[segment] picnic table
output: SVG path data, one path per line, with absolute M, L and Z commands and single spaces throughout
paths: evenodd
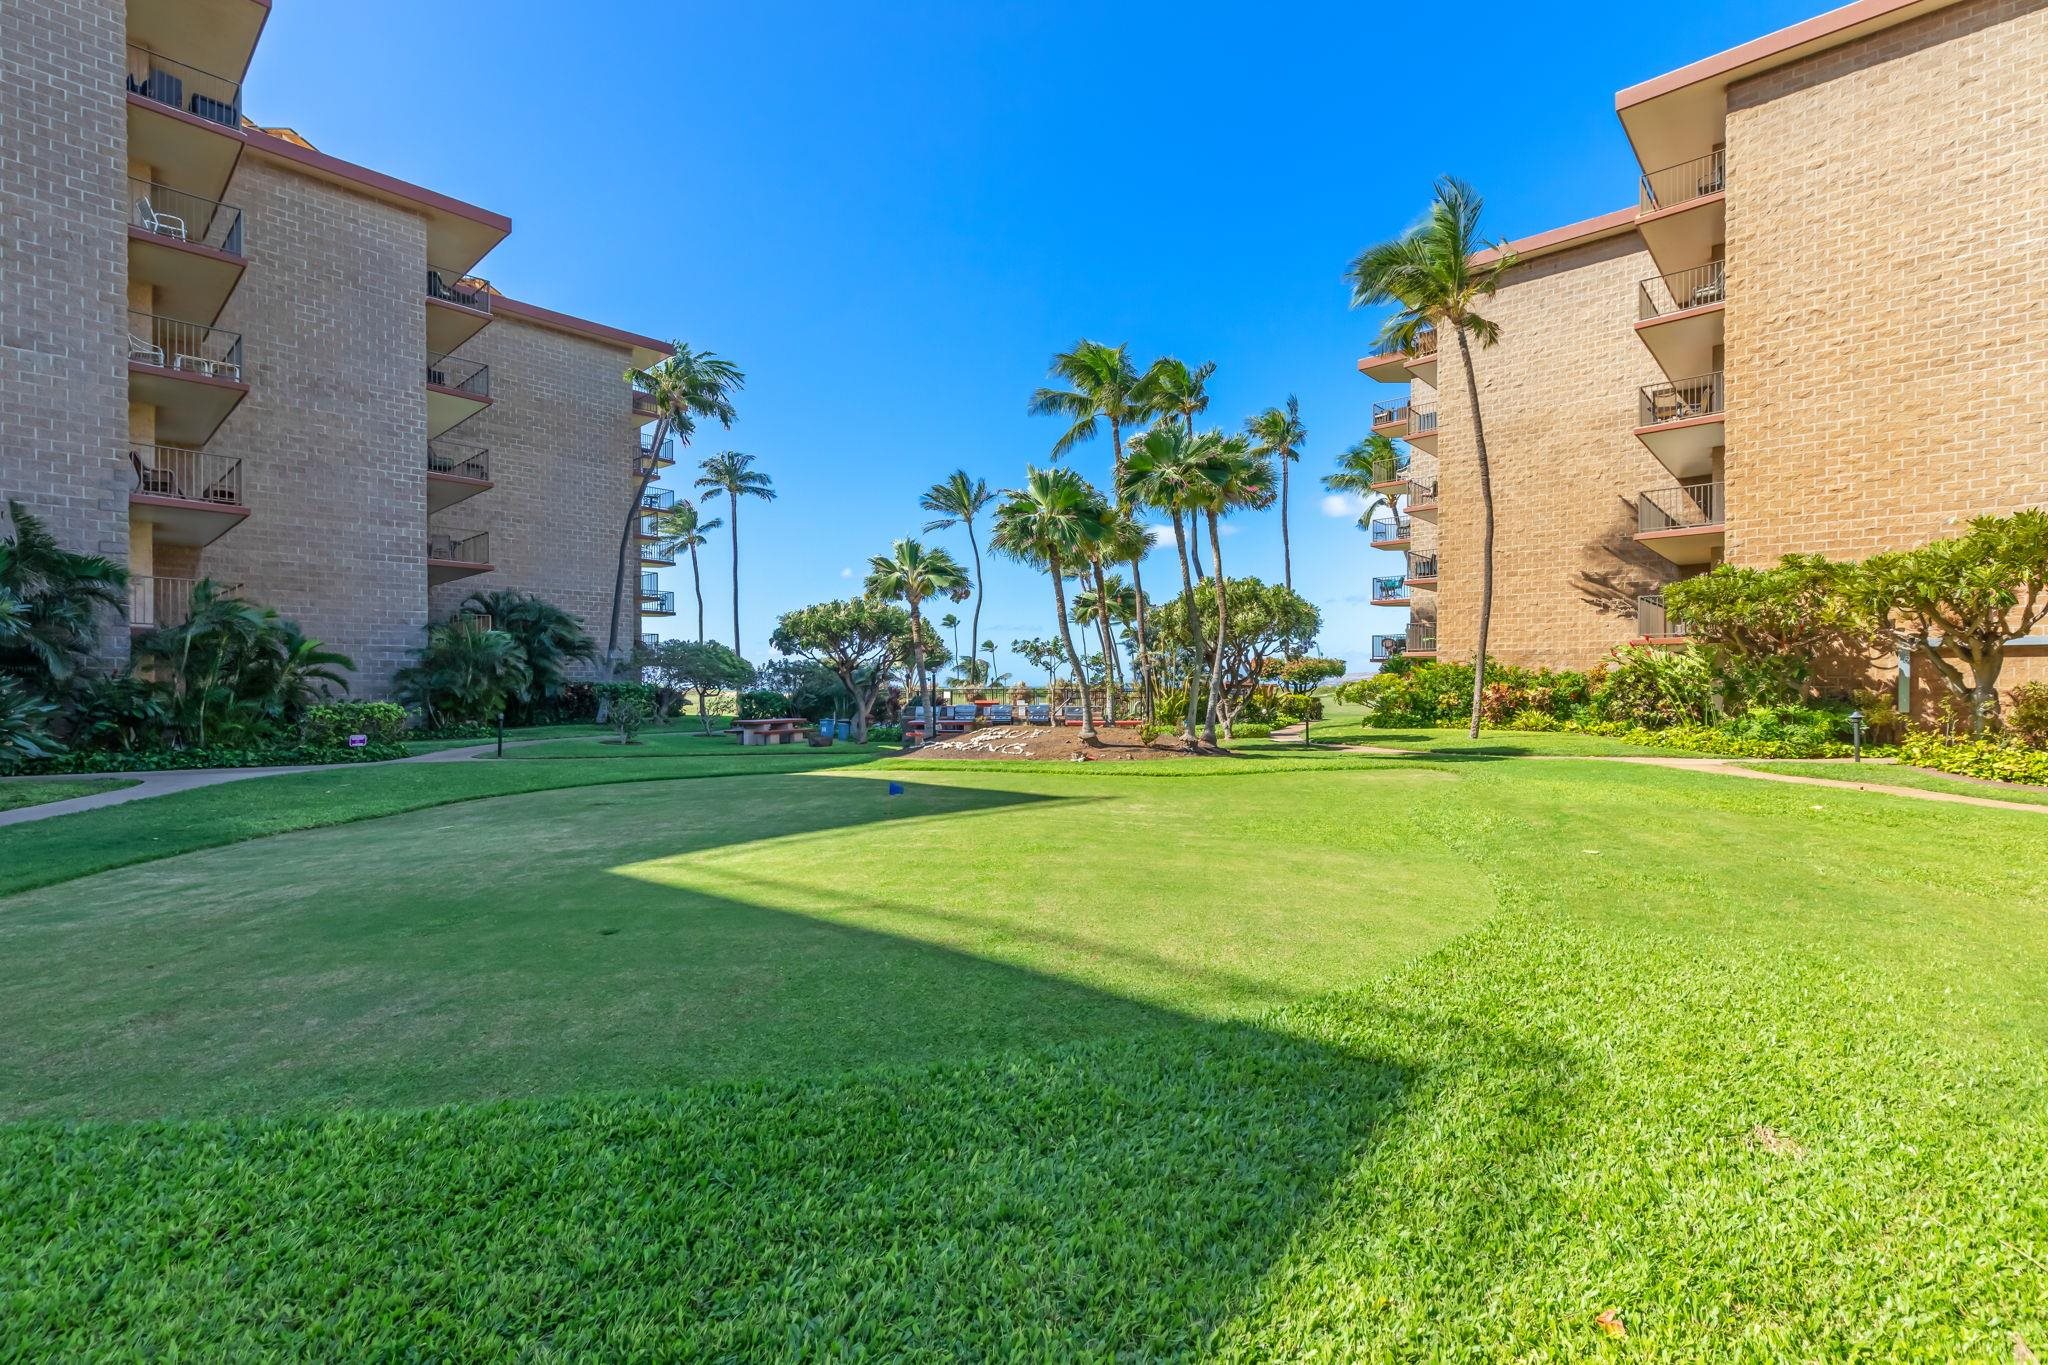
M 769 745 L 791 743 L 803 738 L 806 721 L 800 717 L 736 719 L 732 727 L 738 731 L 742 746 Z

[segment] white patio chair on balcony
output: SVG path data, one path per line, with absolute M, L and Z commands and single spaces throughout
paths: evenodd
M 182 353 L 176 356 L 173 368 L 190 373 L 196 373 L 212 378 L 230 378 L 238 382 L 242 379 L 238 364 L 224 360 L 218 361 Z
M 188 240 L 187 225 L 182 217 L 154 210 L 149 197 L 144 197 L 137 205 L 139 224 L 150 232 L 184 241 Z
M 166 366 L 166 356 L 163 348 L 144 338 L 139 337 L 131 333 L 130 340 L 131 360 L 140 360 L 159 367 Z

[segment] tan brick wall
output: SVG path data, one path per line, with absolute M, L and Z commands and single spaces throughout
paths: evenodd
M 1638 281 L 1657 273 L 1633 233 L 1539 256 L 1517 270 L 1482 312 L 1502 329 L 1498 345 L 1472 351 L 1488 441 L 1497 522 L 1491 656 L 1520 665 L 1587 668 L 1636 634 L 1634 598 L 1677 576 L 1670 563 L 1633 541 L 1637 494 L 1676 482 L 1633 435 L 1637 388 L 1663 378 L 1655 361 L 1634 332 Z M 1438 368 L 1441 585 L 1436 597 L 1440 656 L 1468 660 L 1476 650 L 1482 537 L 1478 475 L 1468 403 L 1454 341 L 1447 340 Z
M 1855 557 L 1951 535 L 1965 518 L 2048 502 L 2048 176 L 2048 6 L 2037 0 L 1973 0 L 1756 78 L 1731 90 L 1728 118 L 1728 556 L 1734 563 L 1765 564 L 1790 551 Z
M 48 523 L 65 548 L 126 560 L 128 549 L 127 504 L 126 245 L 124 4 L 119 0 L 6 0 L 0 7 L 0 498 L 16 498 Z M 126 634 L 110 619 L 104 637 L 110 657 L 126 657 Z
M 461 348 L 461 354 L 490 365 L 493 405 L 447 434 L 450 445 L 489 448 L 493 487 L 432 517 L 435 529 L 488 530 L 494 572 L 435 587 L 430 594 L 432 619 L 443 620 L 472 592 L 512 589 L 537 593 L 581 618 L 602 651 L 606 643 L 620 531 L 636 490 L 637 433 L 626 420 L 627 390 L 621 374 L 632 358 L 627 350 L 502 315 Z M 630 648 L 638 628 L 638 558 L 633 553 L 620 612 L 619 645 Z
M 245 211 L 248 269 L 220 323 L 244 334 L 249 393 L 207 448 L 242 460 L 248 519 L 197 556 L 200 573 L 242 586 L 244 596 L 274 607 L 356 661 L 355 695 L 379 696 L 421 641 L 427 610 L 425 563 L 425 219 L 413 213 L 245 156 L 226 196 Z

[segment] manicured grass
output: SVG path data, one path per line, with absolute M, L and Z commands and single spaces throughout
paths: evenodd
M 1763 771 L 1857 782 L 1872 786 L 1937 791 L 2025 804 L 2048 805 L 2048 788 L 1974 780 L 1901 764 L 1874 764 L 1775 762 L 1746 762 L 1740 766 Z
M 0 812 L 73 799 L 138 785 L 133 779 L 96 779 L 82 778 L 75 780 L 52 781 L 0 780 Z
M 0 1093 L 17 1114 L 210 1113 L 204 1120 L 26 1121 L 0 1127 L 0 1304 L 24 1355 L 356 1356 L 1514 1358 L 2007 1358 L 2048 1338 L 2048 913 L 2032 816 L 1622 764 L 1329 759 L 1170 782 L 1110 764 L 999 772 L 897 766 L 531 793 L 202 852 L 0 900 L 0 942 L 25 998 L 0 993 Z M 570 762 L 454 766 L 558 775 Z M 1627 1324 L 1620 1342 L 1594 1324 L 1610 1308 Z
M 505 741 L 510 744 L 521 741 L 592 736 L 602 732 L 591 722 L 566 723 L 510 728 L 505 733 Z M 414 753 L 426 753 L 495 743 L 495 734 L 481 738 L 453 739 L 405 740 L 406 747 Z
M 1310 738 L 1317 743 L 1360 744 L 1455 755 L 1508 756 L 1543 755 L 1599 756 L 1604 755 L 1684 755 L 1678 750 L 1629 743 L 1601 736 L 1558 732 L 1531 732 L 1485 729 L 1478 740 L 1471 740 L 1467 726 L 1375 728 L 1366 724 L 1364 708 L 1325 697 L 1325 718 L 1310 725 Z M 1293 747 L 1299 742 L 1246 740 L 1232 746 L 1243 751 L 1259 751 L 1270 745 Z

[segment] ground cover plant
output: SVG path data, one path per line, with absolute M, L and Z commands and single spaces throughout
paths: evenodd
M 1539 1356 L 2010 1356 L 2048 1333 L 2048 1085 L 2042 1065 L 2048 905 L 2033 869 L 2038 817 L 1638 766 L 1466 754 L 1405 760 L 1325 755 L 987 770 L 891 763 L 782 774 L 533 791 L 168 858 L 0 900 L 0 942 L 29 989 L 2 1002 L 0 1289 L 12 1335 L 48 1354 L 333 1352 L 356 1354 L 1392 1357 L 1518 1351 Z M 447 764 L 497 781 L 655 768 L 617 761 Z M 349 782 L 432 770 L 383 767 L 316 777 Z
M 133 780 L 107 779 L 81 779 L 73 781 L 0 780 L 0 812 L 73 799 L 137 785 Z

